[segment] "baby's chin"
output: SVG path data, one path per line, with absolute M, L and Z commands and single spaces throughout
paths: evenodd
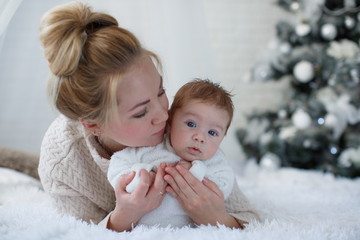
M 177 154 L 180 158 L 186 161 L 191 162 L 197 160 L 204 160 L 202 156 L 198 155 L 186 154 Z

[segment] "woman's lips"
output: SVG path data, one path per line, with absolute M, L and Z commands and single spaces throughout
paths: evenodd
M 164 128 L 159 131 L 153 134 L 156 135 L 163 135 L 165 131 L 165 128 Z

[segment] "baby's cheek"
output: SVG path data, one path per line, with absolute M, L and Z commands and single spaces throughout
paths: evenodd
M 204 153 L 203 160 L 209 159 L 210 158 L 214 156 L 219 147 L 219 145 L 217 144 L 212 145 L 208 146 L 206 151 Z

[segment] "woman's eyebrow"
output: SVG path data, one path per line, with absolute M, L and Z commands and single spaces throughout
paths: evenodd
M 135 109 L 140 106 L 144 105 L 150 102 L 150 99 L 143 101 L 137 104 L 131 108 L 130 107 L 129 112 Z M 160 90 L 163 86 L 163 79 L 161 75 L 160 76 L 160 83 L 159 88 Z
M 129 108 L 129 112 L 135 109 L 140 106 L 144 105 L 150 102 L 149 98 L 148 100 L 146 100 L 137 104 L 130 109 Z

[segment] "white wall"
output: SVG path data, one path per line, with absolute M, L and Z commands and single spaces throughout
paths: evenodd
M 232 90 L 235 95 L 236 114 L 234 118 L 234 123 L 222 147 L 228 156 L 233 159 L 241 159 L 240 147 L 234 136 L 234 130 L 244 122 L 243 113 L 248 112 L 255 106 L 265 107 L 263 101 L 273 106 L 278 100 L 272 89 L 280 88 L 274 84 L 267 84 L 266 87 L 241 83 L 241 78 L 253 65 L 270 40 L 274 38 L 275 30 L 275 23 L 279 20 L 283 13 L 273 4 L 274 0 L 254 0 L 250 1 L 242 0 L 198 0 L 190 1 L 172 0 L 134 0 L 130 1 L 122 0 L 109 0 L 105 1 L 87 0 L 95 9 L 108 12 L 116 17 L 121 25 L 133 31 L 147 47 L 159 54 L 164 64 L 166 84 L 170 100 L 181 85 L 195 77 L 206 77 L 222 83 L 226 89 Z M 48 126 L 57 114 L 49 108 L 45 95 L 45 89 L 48 71 L 38 39 L 38 26 L 41 15 L 53 6 L 67 1 L 58 1 L 27 0 L 22 2 L 11 21 L 6 33 L 3 47 L 0 51 L 0 146 L 8 146 L 38 153 L 42 137 Z

